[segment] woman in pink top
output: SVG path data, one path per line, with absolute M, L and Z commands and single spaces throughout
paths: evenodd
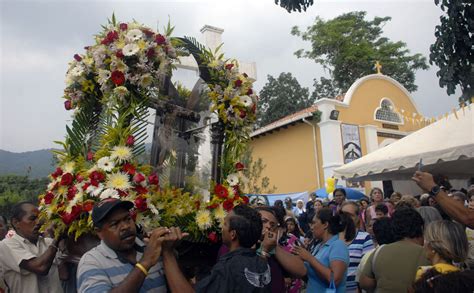
M 371 206 L 368 207 L 366 211 L 366 215 L 365 220 L 366 224 L 370 223 L 371 219 L 375 219 L 376 217 L 375 206 L 376 206 L 381 203 L 384 203 L 384 200 L 383 191 L 379 188 L 376 187 L 372 189 L 370 193 L 370 197 L 372 201 Z

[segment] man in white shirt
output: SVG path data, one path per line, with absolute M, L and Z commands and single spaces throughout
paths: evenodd
M 4 279 L 9 292 L 28 292 L 51 293 L 62 292 L 57 265 L 54 261 L 58 249 L 57 247 L 59 240 L 55 240 L 42 237 L 39 232 L 40 224 L 38 218 L 39 211 L 35 205 L 30 202 L 21 202 L 12 207 L 12 213 L 11 224 L 17 233 L 12 238 L 6 239 L 0 242 L 0 265 L 3 269 Z

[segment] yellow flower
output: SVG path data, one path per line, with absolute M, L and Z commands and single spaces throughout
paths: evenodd
M 107 188 L 111 188 L 123 190 L 127 190 L 127 189 L 131 188 L 131 185 L 128 178 L 128 175 L 120 172 L 116 173 L 113 173 L 109 175 L 108 176 L 106 186 Z
M 145 41 L 141 39 L 141 40 L 138 41 L 137 44 L 140 50 L 142 50 L 146 47 L 146 43 Z
M 212 225 L 212 220 L 210 212 L 207 210 L 201 210 L 197 212 L 196 217 L 196 221 L 199 228 L 199 229 L 204 230 L 205 230 L 211 227 Z
M 226 213 L 224 209 L 223 209 L 221 205 L 212 211 L 214 212 L 214 216 L 219 222 L 223 222 L 225 217 L 226 217 Z
M 123 38 L 120 38 L 116 43 L 116 47 L 119 49 L 123 49 L 123 48 L 126 44 Z
M 125 97 L 129 93 L 128 89 L 124 86 L 121 86 L 114 88 L 114 93 L 120 97 Z
M 115 159 L 120 163 L 125 162 L 131 159 L 132 157 L 132 153 L 130 148 L 125 146 L 116 146 L 112 149 L 111 158 L 111 159 Z
M 84 80 L 81 85 L 82 85 L 82 88 L 84 92 L 91 92 L 91 94 L 94 90 L 94 84 L 89 80 Z

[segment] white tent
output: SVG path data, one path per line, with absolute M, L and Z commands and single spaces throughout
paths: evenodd
M 421 158 L 422 160 L 422 171 L 445 175 L 452 179 L 462 179 L 474 177 L 474 138 L 473 119 L 474 103 L 463 109 L 459 109 L 456 114 L 452 113 L 448 116 L 401 139 L 387 146 L 366 155 L 359 159 L 335 169 L 335 177 L 357 181 L 392 180 L 403 180 L 410 179 L 418 167 Z

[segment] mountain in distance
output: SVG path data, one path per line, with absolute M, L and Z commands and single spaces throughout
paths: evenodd
M 27 176 L 33 179 L 46 177 L 56 169 L 52 151 L 55 149 L 47 149 L 16 153 L 0 149 L 0 176 L 7 175 L 12 175 Z M 147 154 L 149 154 L 151 147 L 151 143 L 145 144 Z

